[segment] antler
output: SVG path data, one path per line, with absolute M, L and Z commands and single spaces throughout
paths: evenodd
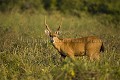
M 46 22 L 46 15 L 45 17 L 45 25 L 48 31 L 49 29 L 50 33 L 51 31 Z
M 60 30 L 62 23 L 63 18 L 62 18 L 59 26 L 57 30 L 58 32 Z

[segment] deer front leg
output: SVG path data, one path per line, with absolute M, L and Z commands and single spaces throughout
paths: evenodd
M 60 61 L 63 61 L 66 57 L 67 56 L 62 54 L 64 53 L 60 53 L 61 57 L 60 56 Z
M 69 52 L 68 57 L 71 57 L 69 58 L 73 61 L 75 61 L 75 58 L 74 53 L 70 53 Z

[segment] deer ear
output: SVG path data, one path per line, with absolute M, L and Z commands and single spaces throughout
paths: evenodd
M 49 30 L 45 30 L 45 34 L 49 36 L 50 35 L 50 31 Z
M 54 32 L 58 35 L 60 35 L 61 32 L 59 31 Z

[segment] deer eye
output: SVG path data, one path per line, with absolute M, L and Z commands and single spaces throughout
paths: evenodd
M 49 36 L 52 37 L 52 35 Z
M 53 37 L 52 33 L 51 35 L 50 33 L 50 37 Z

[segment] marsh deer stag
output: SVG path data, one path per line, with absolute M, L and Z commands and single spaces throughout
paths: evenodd
M 49 36 L 50 37 L 50 41 L 53 45 L 58 51 L 63 59 L 64 58 L 67 56 L 74 60 L 75 60 L 75 56 L 87 56 L 91 59 L 89 60 L 93 60 L 95 59 L 99 60 L 100 56 L 100 52 L 102 51 L 103 53 L 104 49 L 103 43 L 102 40 L 99 38 L 94 36 L 90 36 L 81 38 L 65 38 L 63 39 L 59 38 L 59 31 L 61 27 L 62 22 L 57 29 L 58 30 L 53 33 L 50 29 L 46 22 L 46 17 L 45 20 L 45 28 L 46 26 L 45 34 Z

